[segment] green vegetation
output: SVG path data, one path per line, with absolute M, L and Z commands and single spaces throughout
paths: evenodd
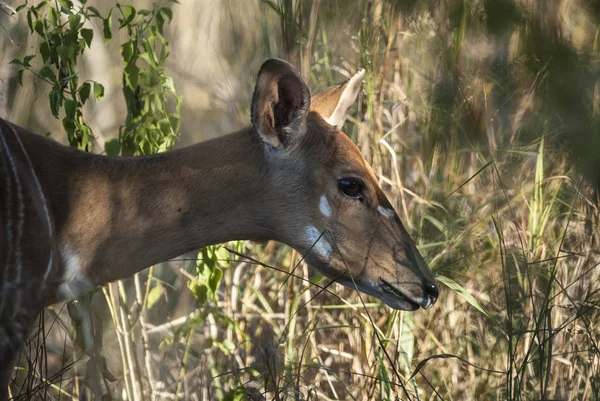
M 112 49 L 121 64 L 117 81 L 126 98 L 117 150 L 133 155 L 169 149 L 178 133 L 180 106 L 182 127 L 186 126 L 185 106 L 201 108 L 202 96 L 184 97 L 183 107 L 172 89 L 195 85 L 210 94 L 210 113 L 189 116 L 188 130 L 214 125 L 209 114 L 248 124 L 249 99 L 258 65 L 273 55 L 294 61 L 314 92 L 342 80 L 361 67 L 368 70 L 362 98 L 344 128 L 373 166 L 399 214 L 438 277 L 441 288 L 440 300 L 430 311 L 399 313 L 341 286 L 322 287 L 327 282 L 309 271 L 296 252 L 278 244 L 233 243 L 204 250 L 104 289 L 110 314 L 99 295 L 87 301 L 92 329 L 83 327 L 74 309 L 69 319 L 57 306 L 39 320 L 46 330 L 30 341 L 29 360 L 23 356 L 12 395 L 49 393 L 61 399 L 82 399 L 84 393 L 109 393 L 113 399 L 248 400 L 268 399 L 437 400 L 599 400 L 600 388 L 600 239 L 597 186 L 600 181 L 600 2 L 589 0 L 535 2 L 528 0 L 446 0 L 438 2 L 366 0 L 266 0 L 256 3 L 191 6 L 187 3 L 173 7 L 173 24 L 145 29 L 151 15 L 172 18 L 160 5 L 141 15 L 122 5 L 111 9 L 126 23 L 124 47 Z M 184 41 L 183 32 L 200 41 L 195 22 L 205 14 L 218 21 L 221 54 L 207 45 L 199 63 L 181 56 L 170 66 L 163 40 Z M 72 17 L 38 13 L 31 30 L 43 36 L 62 25 L 78 57 L 90 57 L 86 17 L 70 25 Z M 59 93 L 68 119 L 67 99 L 83 103 L 81 87 L 94 84 L 70 73 L 64 77 L 40 73 L 51 58 L 38 67 L 23 48 L 16 67 L 28 68 L 50 83 L 50 92 Z M 28 78 L 14 69 L 10 75 L 12 91 L 27 90 Z M 28 24 L 26 16 L 16 20 L 0 19 L 11 36 Z M 148 109 L 133 107 L 131 101 L 151 102 L 157 94 L 166 100 Z M 213 63 L 204 73 L 220 85 L 203 85 L 198 66 Z M 15 96 L 5 106 L 13 114 L 25 109 Z M 47 120 L 30 115 L 27 125 L 44 127 Z M 86 109 L 74 113 L 75 133 L 82 116 Z M 77 346 L 85 334 L 95 346 Z M 140 55 L 153 48 L 154 64 Z M 45 340 L 48 355 L 37 352 Z M 133 91 L 136 73 L 141 87 Z

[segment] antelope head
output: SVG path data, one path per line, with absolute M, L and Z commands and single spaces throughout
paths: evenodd
M 265 62 L 259 73 L 253 97 L 251 115 L 253 127 L 263 141 L 269 174 L 270 214 L 278 230 L 273 230 L 274 239 L 289 245 L 303 254 L 308 263 L 333 280 L 376 297 L 394 309 L 411 310 L 431 307 L 437 299 L 438 291 L 432 274 L 387 198 L 378 184 L 377 178 L 352 141 L 340 131 L 347 111 L 358 95 L 364 71 L 359 72 L 347 82 L 327 89 L 311 98 L 308 87 L 290 64 L 280 60 L 273 59 Z

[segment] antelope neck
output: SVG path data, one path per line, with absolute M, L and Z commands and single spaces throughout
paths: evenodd
M 80 263 L 79 272 L 97 285 L 127 277 L 146 267 L 207 245 L 238 239 L 261 240 L 271 237 L 268 209 L 263 208 L 269 194 L 265 183 L 268 170 L 262 143 L 254 131 L 247 129 L 226 136 L 181 149 L 156 155 L 140 157 L 108 157 L 88 154 L 53 144 L 50 151 L 61 152 L 60 165 L 48 166 L 50 158 L 35 154 L 38 150 L 47 151 L 49 143 L 44 146 L 29 146 L 32 160 L 38 161 L 34 167 L 44 178 L 45 188 L 54 217 L 64 268 L 75 258 Z M 46 139 L 27 135 L 27 144 Z

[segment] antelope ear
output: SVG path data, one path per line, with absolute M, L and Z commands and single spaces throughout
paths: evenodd
M 265 143 L 275 148 L 285 147 L 294 142 L 305 132 L 303 128 L 310 106 L 310 94 L 307 86 L 292 65 L 282 60 L 276 59 L 271 59 L 264 62 L 259 72 L 251 106 L 251 117 L 253 125 Z
M 312 103 L 311 110 L 318 113 L 331 125 L 341 128 L 346 118 L 347 112 L 356 99 L 360 89 L 362 81 L 365 75 L 365 70 L 361 69 L 352 77 L 344 83 L 332 86 L 320 92 L 312 97 L 311 102 Z

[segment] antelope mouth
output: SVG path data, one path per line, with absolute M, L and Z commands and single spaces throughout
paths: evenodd
M 388 282 L 380 278 L 380 287 L 386 297 L 390 297 L 397 303 L 409 305 L 410 309 L 400 308 L 395 309 L 412 310 L 417 310 L 421 305 L 411 299 L 407 296 L 400 290 Z M 394 307 L 388 303 L 384 300 L 389 306 Z
M 373 296 L 384 302 L 385 304 L 394 309 L 408 311 L 414 311 L 420 308 L 420 304 L 412 300 L 401 291 L 386 281 L 380 278 L 380 282 L 378 283 L 368 279 L 359 279 L 355 280 L 347 279 L 338 279 L 337 282 L 345 286 Z

